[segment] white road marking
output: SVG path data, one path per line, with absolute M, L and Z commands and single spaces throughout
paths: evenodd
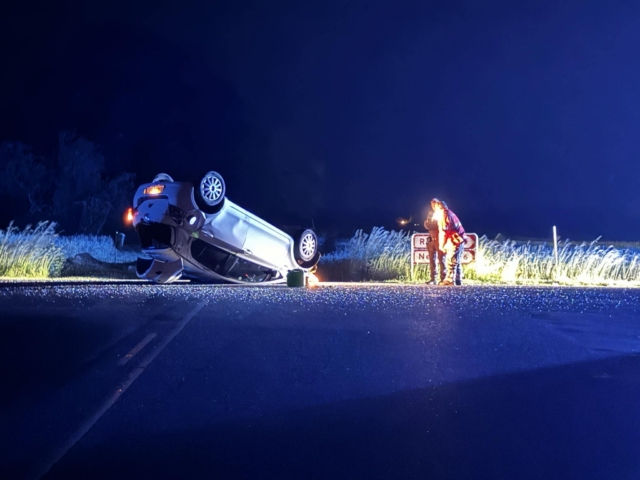
M 192 309 L 162 340 L 156 348 L 136 367 L 131 371 L 126 379 L 119 385 L 115 391 L 98 409 L 94 414 L 81 425 L 53 455 L 36 467 L 32 473 L 27 476 L 28 479 L 40 479 L 45 475 L 70 451 L 98 421 L 116 402 L 120 397 L 134 382 L 144 371 L 165 347 L 177 336 L 190 320 L 194 318 L 206 305 L 209 301 L 205 300 Z
M 130 360 L 146 346 L 151 340 L 158 335 L 155 333 L 150 333 L 145 337 L 128 353 L 118 361 L 118 365 L 121 366 L 125 365 Z

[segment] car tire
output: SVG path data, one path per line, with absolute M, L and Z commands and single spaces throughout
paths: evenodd
M 226 186 L 223 178 L 218 172 L 210 171 L 201 177 L 199 181 L 194 187 L 194 195 L 198 208 L 204 212 L 211 214 L 219 212 L 223 206 L 226 193 Z
M 311 229 L 306 229 L 299 232 L 294 238 L 294 254 L 297 264 L 301 267 L 307 269 L 314 267 L 319 262 L 320 254 L 318 247 L 318 241 L 316 233 Z
M 165 173 L 158 173 L 154 178 L 152 182 L 152 183 L 165 182 L 174 182 L 173 178 L 169 175 Z

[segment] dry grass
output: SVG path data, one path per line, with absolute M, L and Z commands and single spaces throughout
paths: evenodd
M 66 259 L 71 258 L 80 253 L 87 253 L 99 261 L 113 263 L 115 256 L 115 249 L 113 239 L 107 236 L 97 236 L 81 235 L 62 237 L 55 232 L 56 226 L 55 222 L 40 222 L 36 227 L 28 226 L 22 230 L 16 228 L 12 222 L 6 230 L 0 230 L 0 277 L 38 279 L 53 277 L 59 275 L 64 265 Z M 127 263 L 134 262 L 141 253 L 133 251 L 118 251 L 118 263 Z
M 6 230 L 0 230 L 0 277 L 44 278 L 58 274 L 63 265 L 64 256 L 61 248 L 56 245 L 57 236 L 55 229 L 56 224 L 52 222 L 40 222 L 36 227 L 28 226 L 21 231 L 11 223 Z
M 553 249 L 551 244 L 491 240 L 481 237 L 476 262 L 464 267 L 465 278 L 483 282 L 514 284 L 549 284 L 555 282 L 572 285 L 613 285 L 640 286 L 640 250 L 633 247 L 620 248 L 595 242 L 577 244 L 566 240 L 559 245 L 559 265 L 556 270 Z M 387 231 L 381 228 L 374 228 L 370 234 L 359 231 L 336 251 L 322 257 L 318 273 L 322 280 L 335 281 L 382 281 L 387 280 L 408 281 L 410 277 L 410 233 Z M 428 278 L 428 266 L 416 266 L 414 280 L 423 281 Z
M 559 245 L 559 265 L 556 270 L 553 249 L 551 244 L 491 240 L 481 237 L 476 262 L 465 267 L 465 278 L 482 282 L 540 284 L 556 282 L 573 285 L 611 285 L 640 286 L 640 249 L 632 246 L 622 248 L 596 242 L 578 244 L 565 241 Z M 11 223 L 6 230 L 0 230 L 0 277 L 45 278 L 59 274 L 66 259 L 81 253 L 88 253 L 96 259 L 106 262 L 114 262 L 114 248 L 112 238 L 105 236 L 84 236 L 59 237 L 55 232 L 55 222 L 41 222 L 36 227 L 28 226 L 21 231 Z M 406 232 L 387 231 L 381 228 L 375 228 L 368 234 L 360 230 L 336 251 L 321 257 L 318 275 L 324 281 L 408 281 L 410 277 L 410 234 Z M 425 281 L 428 277 L 428 266 L 416 266 L 414 281 Z M 118 252 L 118 262 L 133 262 L 139 255 L 134 252 Z
M 105 235 L 98 236 L 92 235 L 75 235 L 71 236 L 57 236 L 56 243 L 62 250 L 65 258 L 71 258 L 82 253 L 87 253 L 97 260 L 108 263 L 116 263 L 115 247 L 113 238 Z M 135 262 L 141 252 L 124 251 L 120 249 L 117 256 L 117 263 L 128 263 Z
M 376 226 L 369 235 L 360 230 L 346 243 L 342 245 L 334 252 L 324 255 L 321 259 L 319 267 L 319 275 L 322 280 L 337 281 L 370 281 L 401 280 L 408 278 L 410 273 L 409 259 L 410 253 L 410 234 L 406 232 L 388 231 Z
M 481 238 L 477 261 L 466 269 L 467 277 L 485 281 L 491 281 L 503 283 L 547 283 L 556 282 L 564 284 L 589 285 L 640 285 L 640 250 L 633 248 L 617 248 L 611 245 L 601 244 L 596 240 L 592 242 L 573 243 L 568 240 L 560 243 L 558 249 L 558 268 L 556 269 L 552 244 L 541 244 L 519 243 L 508 240 L 501 242 Z

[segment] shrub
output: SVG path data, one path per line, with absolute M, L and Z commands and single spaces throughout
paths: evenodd
M 124 172 L 112 178 L 107 175 L 106 161 L 99 147 L 92 142 L 79 136 L 72 132 L 62 132 L 59 136 L 58 148 L 53 156 L 38 156 L 28 146 L 18 142 L 0 142 L 0 192 L 13 197 L 23 196 L 30 204 L 29 215 L 38 218 L 53 218 L 72 231 L 91 234 L 97 234 L 102 230 L 110 215 L 115 216 L 121 211 L 131 197 L 134 186 L 134 174 Z

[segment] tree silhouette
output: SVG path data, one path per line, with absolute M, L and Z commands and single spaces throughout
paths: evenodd
M 4 173 L 0 186 L 4 192 L 12 196 L 25 195 L 30 203 L 29 216 L 35 220 L 54 219 L 73 231 L 90 234 L 100 233 L 114 207 L 119 207 L 133 191 L 135 174 L 124 172 L 112 178 L 106 175 L 105 159 L 100 150 L 94 143 L 69 131 L 60 133 L 57 148 L 53 158 L 38 157 L 28 146 L 18 142 L 3 142 L 0 146 L 0 166 L 4 166 Z

